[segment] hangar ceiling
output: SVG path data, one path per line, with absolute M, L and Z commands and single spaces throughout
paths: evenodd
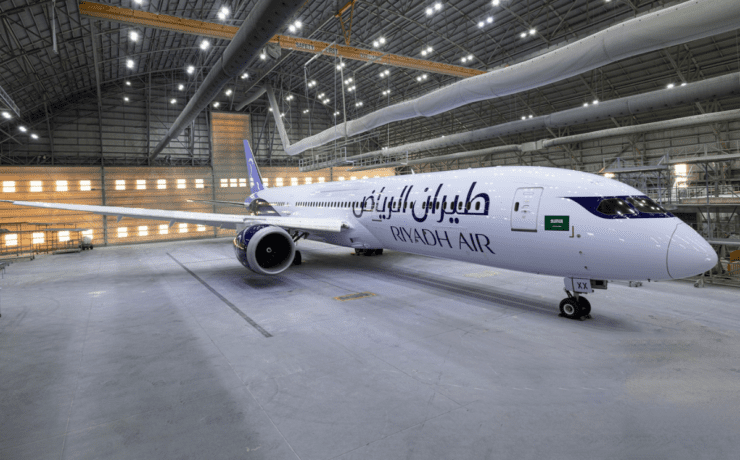
M 346 1 L 308 0 L 279 35 L 296 39 L 299 45 L 269 46 L 211 103 L 208 110 L 252 113 L 254 138 L 260 162 L 296 165 L 300 158 L 285 155 L 274 127 L 266 95 L 244 104 L 267 83 L 274 88 L 291 143 L 314 134 L 344 119 L 350 120 L 396 103 L 420 96 L 464 78 L 434 69 L 452 66 L 483 72 L 517 64 L 635 17 L 678 4 L 683 1 L 599 0 L 495 0 L 459 2 L 431 1 Z M 127 103 L 132 88 L 145 96 L 147 141 L 125 155 L 105 149 L 102 140 L 97 150 L 80 148 L 77 156 L 56 159 L 63 164 L 145 164 L 154 146 L 208 73 L 230 41 L 207 35 L 131 23 L 93 19 L 81 13 L 77 1 L 0 0 L 0 120 L 0 162 L 7 164 L 47 163 L 43 145 L 78 118 L 81 124 L 98 124 L 102 134 L 105 114 Z M 353 138 L 303 153 L 300 159 L 319 154 L 355 155 L 514 121 L 556 113 L 589 104 L 631 96 L 740 71 L 740 51 L 737 30 L 628 58 L 553 84 L 488 101 L 478 102 L 434 116 L 394 123 Z M 492 147 L 738 108 L 740 97 L 730 93 L 696 103 L 554 129 L 542 129 L 449 147 L 418 152 L 413 155 L 423 157 Z M 257 1 L 168 1 L 128 0 L 106 1 L 106 5 L 239 28 Z M 329 53 L 308 53 L 296 50 L 307 39 L 375 52 L 370 59 L 340 61 Z M 171 142 L 169 153 L 156 162 L 207 162 L 208 150 L 187 149 L 187 142 Z M 547 152 L 531 163 L 581 167 L 574 152 L 579 147 L 564 145 L 555 156 Z M 388 62 L 387 56 L 428 61 L 428 68 Z M 163 100 L 167 111 L 150 114 L 153 94 Z M 570 156 L 569 165 L 559 160 Z

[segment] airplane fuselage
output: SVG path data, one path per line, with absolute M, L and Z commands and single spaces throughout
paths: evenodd
M 488 266 L 533 273 L 576 278 L 611 280 L 657 280 L 687 277 L 709 269 L 716 263 L 716 255 L 704 239 L 677 218 L 661 209 L 643 213 L 634 207 L 604 214 L 596 209 L 605 198 L 616 202 L 643 197 L 642 192 L 617 181 L 582 172 L 542 167 L 497 167 L 266 189 L 256 193 L 250 198 L 265 200 L 276 213 L 298 217 L 343 219 L 349 228 L 339 233 L 311 232 L 309 239 L 355 248 L 381 248 L 436 257 L 465 261 Z

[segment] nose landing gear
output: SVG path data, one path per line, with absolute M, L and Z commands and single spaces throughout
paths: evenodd
M 560 302 L 560 308 L 561 316 L 572 319 L 584 320 L 590 318 L 591 306 L 589 301 L 578 293 L 571 294 L 568 290 L 565 290 L 568 296 Z

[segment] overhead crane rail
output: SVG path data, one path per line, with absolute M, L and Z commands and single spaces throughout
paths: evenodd
M 359 61 L 446 75 L 463 78 L 472 77 L 486 72 L 481 70 L 381 52 L 305 38 L 281 35 L 276 35 L 268 42 L 276 44 L 284 49 L 313 54 L 324 54 Z M 79 4 L 80 15 L 120 23 L 173 31 L 217 39 L 232 40 L 239 27 L 177 17 L 84 1 Z

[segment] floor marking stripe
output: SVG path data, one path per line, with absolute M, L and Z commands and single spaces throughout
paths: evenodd
M 248 323 L 260 332 L 266 339 L 273 336 L 258 324 L 222 295 L 179 261 L 168 252 L 167 255 L 209 290 L 240 316 Z

